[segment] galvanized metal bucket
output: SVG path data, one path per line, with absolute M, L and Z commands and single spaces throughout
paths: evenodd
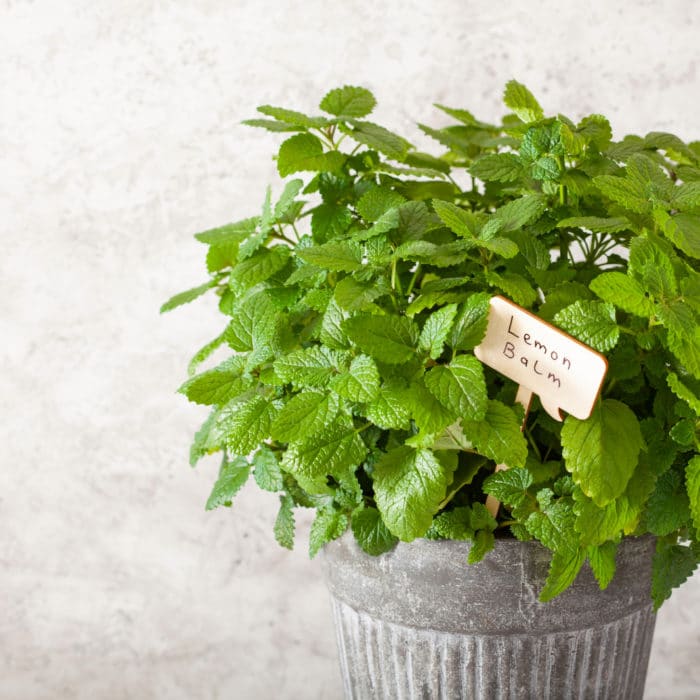
M 495 549 L 479 564 L 467 565 L 469 543 L 424 540 L 400 544 L 392 551 L 376 558 L 362 552 L 349 533 L 324 547 L 324 569 L 332 600 L 345 693 L 348 699 L 426 700 L 467 698 L 477 700 L 562 700 L 568 698 L 638 700 L 642 698 L 655 621 L 650 595 L 651 563 L 655 543 L 651 537 L 625 539 L 618 550 L 616 576 L 606 590 L 601 592 L 587 565 L 570 589 L 544 605 L 536 598 L 546 579 L 550 555 L 539 543 L 498 538 Z

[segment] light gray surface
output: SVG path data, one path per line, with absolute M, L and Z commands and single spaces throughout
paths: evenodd
M 306 561 L 304 535 L 293 555 L 278 549 L 271 535 L 276 499 L 245 489 L 232 512 L 202 511 L 217 465 L 211 460 L 192 473 L 187 466 L 188 439 L 205 413 L 174 394 L 192 352 L 222 328 L 215 312 L 206 302 L 161 318 L 155 314 L 164 297 L 203 280 L 203 254 L 190 233 L 256 212 L 268 181 L 279 190 L 269 153 L 280 139 L 237 125 L 264 102 L 312 109 L 327 88 L 346 82 L 365 84 L 381 100 L 377 119 L 418 138 L 413 122 L 440 123 L 432 102 L 468 107 L 487 119 L 499 117 L 502 85 L 512 76 L 527 83 L 551 112 L 563 108 L 575 118 L 596 110 L 610 116 L 616 133 L 667 128 L 687 138 L 700 136 L 699 12 L 695 2 L 481 2 L 452 0 L 363 2 L 240 0 L 6 2 L 0 2 L 0 299 L 0 395 L 3 462 L 0 479 L 0 698 L 258 698 L 340 698 L 329 606 L 317 562 Z M 700 698 L 700 580 L 696 577 L 661 612 L 652 657 L 647 698 Z

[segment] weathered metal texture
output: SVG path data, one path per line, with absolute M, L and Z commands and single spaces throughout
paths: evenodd
M 549 553 L 538 543 L 499 538 L 494 549 L 479 565 L 466 565 L 469 543 L 422 540 L 403 545 L 378 558 L 365 555 L 349 534 L 324 548 L 324 569 L 332 598 L 345 692 L 347 699 L 427 700 L 464 698 L 490 700 L 589 698 L 619 700 L 638 700 L 642 698 L 655 621 L 650 598 L 651 561 L 654 545 L 652 538 L 626 539 L 618 551 L 616 576 L 606 591 L 601 591 L 587 566 L 570 589 L 546 605 L 536 599 L 548 571 Z

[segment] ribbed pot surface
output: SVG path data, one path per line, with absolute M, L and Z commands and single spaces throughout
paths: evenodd
M 654 549 L 653 538 L 627 538 L 618 548 L 616 577 L 606 590 L 602 592 L 587 565 L 570 589 L 546 605 L 536 599 L 547 575 L 550 553 L 538 543 L 502 538 L 479 565 L 466 564 L 470 543 L 421 540 L 399 546 L 378 558 L 364 554 L 349 533 L 324 547 L 324 569 L 332 600 L 346 698 L 359 700 L 458 699 L 498 700 L 588 698 L 617 700 L 642 698 L 655 621 L 650 595 L 651 561 Z

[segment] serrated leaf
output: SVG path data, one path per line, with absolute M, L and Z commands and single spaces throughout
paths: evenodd
M 432 203 L 435 212 L 443 223 L 446 226 L 457 235 L 467 239 L 472 239 L 476 237 L 475 221 L 473 215 L 460 207 L 450 202 L 433 199 Z
M 696 325 L 679 333 L 669 328 L 668 339 L 668 346 L 671 351 L 678 359 L 689 373 L 696 379 L 700 379 L 700 328 Z
M 693 573 L 699 561 L 690 547 L 668 543 L 658 539 L 652 567 L 652 588 L 651 593 L 654 604 L 654 611 L 658 610 L 664 601 L 669 598 L 673 590 L 685 582 Z
M 195 300 L 204 294 L 217 284 L 214 280 L 210 280 L 210 281 L 199 286 L 177 294 L 172 297 L 163 304 L 160 308 L 160 313 L 164 313 Z
M 563 219 L 557 223 L 557 228 L 582 228 L 590 231 L 594 233 L 614 233 L 629 229 L 632 225 L 630 221 L 625 217 L 576 216 Z
M 688 387 L 681 381 L 677 374 L 673 373 L 669 373 L 667 377 L 667 383 L 669 387 L 677 397 L 681 399 L 687 403 L 697 416 L 700 416 L 700 398 Z
M 398 246 L 395 252 L 395 256 L 400 259 L 412 261 L 443 268 L 457 265 L 465 260 L 469 250 L 472 246 L 463 241 L 457 241 L 441 245 L 422 240 L 410 240 Z
M 257 108 L 257 111 L 278 121 L 306 129 L 309 128 L 322 128 L 328 124 L 328 120 L 324 117 L 313 117 L 297 111 L 268 105 L 264 105 Z
M 503 98 L 505 104 L 525 123 L 541 120 L 544 116 L 543 111 L 538 102 L 526 86 L 514 80 L 510 80 L 506 85 Z
M 433 519 L 431 530 L 444 539 L 459 540 L 472 540 L 474 537 L 474 531 L 471 525 L 471 509 L 465 506 L 456 508 L 439 514 Z
M 495 544 L 495 537 L 493 533 L 487 530 L 481 530 L 476 533 L 472 547 L 470 549 L 467 560 L 468 564 L 474 564 L 482 561 L 486 554 L 494 548 Z M 482 504 L 474 504 L 478 506 Z
M 178 390 L 192 402 L 205 405 L 223 405 L 233 398 L 248 390 L 253 384 L 252 377 L 244 373 L 245 363 L 245 358 L 239 357 L 232 357 L 222 363 L 218 366 L 193 377 L 185 382 Z
M 582 549 L 577 549 L 573 551 L 557 552 L 553 554 L 545 585 L 540 593 L 539 598 L 540 602 L 548 602 L 560 594 L 565 590 L 573 583 L 577 576 L 586 559 L 586 551 Z
M 357 281 L 352 277 L 348 276 L 339 281 L 336 285 L 334 292 L 334 298 L 340 308 L 349 311 L 359 311 L 377 307 L 371 302 L 387 293 L 388 287 L 386 290 L 376 283 L 365 283 Z
M 280 496 L 280 508 L 274 526 L 274 535 L 276 540 L 281 546 L 291 550 L 294 544 L 295 522 L 293 510 L 294 506 L 294 499 L 289 495 Z
M 432 313 L 426 320 L 420 334 L 418 344 L 420 349 L 428 353 L 429 357 L 436 360 L 442 354 L 444 345 L 450 333 L 457 311 L 457 305 L 453 304 L 449 304 Z
M 409 408 L 413 419 L 420 431 L 421 436 L 440 434 L 447 426 L 455 422 L 460 417 L 439 402 L 435 396 L 428 390 L 422 377 L 410 384 L 406 396 L 405 401 Z
M 390 384 L 384 384 L 380 389 L 376 398 L 365 406 L 363 414 L 375 425 L 383 429 L 407 429 L 409 426 L 411 413 L 406 400 L 406 389 Z
M 363 507 L 353 512 L 351 520 L 351 527 L 356 540 L 361 549 L 368 554 L 375 556 L 382 554 L 394 548 L 399 539 L 393 535 L 382 521 L 379 511 L 371 507 Z
M 348 525 L 348 520 L 346 515 L 339 511 L 330 508 L 318 510 L 316 517 L 311 525 L 309 539 L 309 556 L 313 559 L 323 547 L 327 543 L 336 539 L 342 535 L 347 529 Z
M 601 507 L 597 506 L 593 500 L 589 498 L 581 491 L 574 492 L 576 518 L 575 529 L 579 533 L 581 544 L 585 546 L 591 545 L 601 545 L 607 541 L 617 539 L 623 531 L 627 530 L 631 523 L 635 523 L 639 520 L 640 512 L 624 494 Z
M 589 563 L 601 590 L 605 590 L 613 579 L 616 569 L 616 556 L 618 544 L 614 542 L 607 542 L 599 546 L 593 546 L 586 548 Z
M 618 342 L 620 330 L 616 322 L 614 305 L 608 302 L 588 301 L 577 301 L 558 312 L 554 317 L 554 323 L 582 342 L 601 352 L 611 350 Z
M 648 500 L 644 517 L 645 525 L 649 532 L 658 536 L 669 535 L 687 523 L 690 517 L 690 503 L 681 476 L 675 471 L 671 470 L 663 474 L 658 478 L 655 489 Z
M 212 245 L 223 245 L 240 243 L 256 231 L 259 221 L 259 217 L 253 217 L 195 234 L 195 238 L 201 242 Z
M 311 226 L 314 241 L 321 243 L 331 238 L 337 237 L 346 231 L 349 227 L 353 220 L 353 216 L 350 210 L 345 206 L 341 206 L 324 202 L 317 206 L 313 211 L 311 219 Z
M 376 105 L 376 100 L 370 91 L 365 88 L 353 86 L 344 86 L 330 91 L 324 97 L 319 106 L 324 112 L 343 118 L 360 118 L 370 114 Z
M 405 202 L 405 198 L 393 190 L 387 187 L 374 187 L 366 192 L 359 200 L 356 205 L 357 212 L 367 221 L 373 223 L 389 210 L 398 206 Z
M 685 475 L 686 487 L 689 500 L 691 517 L 698 537 L 700 537 L 700 456 L 696 455 L 686 464 Z
M 487 329 L 490 304 L 490 294 L 481 293 L 472 293 L 460 308 L 452 329 L 449 344 L 455 351 L 462 350 L 471 350 L 483 340 Z
M 213 409 L 200 428 L 195 434 L 190 450 L 189 457 L 189 462 L 192 467 L 195 467 L 198 461 L 207 454 L 222 449 L 222 445 L 212 445 L 210 435 L 215 424 L 217 415 L 216 409 Z
M 516 468 L 507 470 L 500 470 L 487 477 L 483 485 L 484 492 L 494 497 L 510 508 L 517 519 L 524 519 L 534 507 L 534 500 L 528 491 L 534 480 L 528 469 Z
M 470 174 L 484 181 L 512 182 L 518 179 L 523 173 L 523 168 L 517 155 L 510 153 L 501 153 L 483 156 L 473 162 L 469 169 Z
M 694 209 L 700 207 L 700 181 L 686 182 L 678 186 L 673 188 L 672 192 L 671 203 L 673 207 L 682 211 Z
M 253 256 L 238 262 L 234 267 L 230 276 L 229 286 L 233 289 L 248 289 L 268 279 L 284 268 L 288 261 L 290 254 L 290 248 L 280 245 L 272 248 L 264 248 L 256 252 Z
M 630 242 L 629 253 L 629 270 L 636 276 L 640 277 L 644 286 L 656 300 L 672 300 L 676 297 L 678 288 L 672 261 L 655 241 L 647 237 L 636 237 Z
M 324 152 L 322 142 L 314 135 L 307 133 L 301 133 L 293 136 L 283 142 L 279 150 L 277 161 L 278 172 L 282 178 L 300 171 L 322 172 L 337 172 L 345 161 L 346 156 L 337 151 Z
M 625 273 L 613 271 L 615 272 L 604 272 L 590 282 L 590 289 L 600 297 L 603 301 L 611 303 L 623 310 L 641 317 L 648 318 L 653 315 L 655 309 L 653 300 L 638 281 Z
M 217 349 L 225 342 L 225 334 L 222 333 L 197 351 L 188 364 L 188 374 L 190 377 L 194 375 L 198 366 L 208 358 Z
M 330 348 L 336 350 L 345 350 L 350 348 L 350 342 L 342 329 L 342 325 L 347 317 L 347 314 L 332 298 L 328 305 L 321 324 L 320 341 Z
M 547 201 L 544 196 L 537 194 L 528 194 L 513 200 L 498 208 L 491 216 L 487 224 L 482 231 L 481 237 L 487 240 L 490 236 L 489 230 L 494 228 L 494 232 L 506 233 L 515 231 L 537 220 L 547 207 Z
M 346 477 L 348 472 L 355 469 L 363 460 L 368 450 L 356 432 L 342 424 L 327 426 L 323 432 L 312 437 L 290 443 L 282 463 L 283 468 L 297 478 L 307 491 L 321 493 L 326 492 L 326 479 L 329 474 L 338 480 Z
M 276 456 L 274 452 L 266 446 L 262 446 L 256 453 L 253 458 L 254 474 L 254 478 L 258 487 L 266 491 L 273 492 L 281 491 L 284 485 L 282 473 Z
M 411 541 L 424 535 L 430 526 L 453 474 L 436 457 L 430 450 L 402 446 L 385 453 L 375 466 L 374 479 L 375 499 L 383 520 L 390 531 L 403 541 Z
M 700 216 L 686 212 L 680 212 L 670 216 L 664 209 L 654 209 L 654 217 L 666 237 L 678 248 L 691 257 L 696 259 L 700 258 Z
M 233 498 L 248 480 L 250 472 L 250 467 L 245 458 L 239 457 L 230 462 L 226 461 L 223 462 L 217 479 L 205 507 L 207 511 L 223 505 L 229 505 Z
M 617 400 L 607 399 L 598 403 L 588 419 L 580 420 L 570 415 L 566 417 L 561 432 L 562 451 L 566 467 L 585 494 L 601 507 L 618 497 L 623 493 L 637 464 L 643 440 L 638 420 L 630 408 Z
M 407 317 L 392 315 L 378 315 L 361 314 L 349 318 L 342 323 L 342 329 L 350 339 L 354 343 L 364 352 L 378 360 L 390 364 L 397 364 L 409 361 L 416 353 L 416 347 L 418 340 L 418 332 L 413 322 Z
M 411 144 L 402 137 L 392 132 L 385 128 L 371 122 L 356 120 L 352 122 L 353 128 L 345 130 L 354 140 L 380 152 L 392 159 L 402 161 L 411 147 Z
M 359 355 L 353 359 L 348 370 L 334 377 L 329 384 L 329 388 L 334 391 L 340 396 L 353 402 L 365 403 L 375 399 L 379 391 L 380 376 L 376 364 L 372 358 L 365 355 Z
M 246 402 L 234 406 L 223 422 L 227 446 L 233 453 L 245 455 L 259 447 L 263 441 L 269 437 L 271 425 L 280 407 L 279 402 L 269 400 L 260 395 L 256 395 Z
M 262 128 L 272 132 L 293 132 L 305 130 L 305 127 L 303 127 L 272 119 L 255 119 L 243 120 L 241 123 L 247 126 Z
M 284 217 L 294 202 L 295 198 L 303 187 L 303 181 L 299 179 L 293 179 L 287 183 L 281 195 L 274 208 L 274 217 L 276 221 Z
M 651 209 L 651 204 L 648 198 L 645 187 L 640 183 L 626 178 L 610 175 L 602 175 L 597 177 L 593 178 L 593 184 L 599 189 L 602 194 L 631 211 L 640 214 L 648 213 Z
M 307 391 L 294 396 L 280 411 L 271 427 L 271 434 L 274 439 L 284 442 L 288 442 L 305 438 L 321 432 L 327 425 L 332 424 L 338 414 L 340 404 L 337 395 L 330 393 L 321 393 L 313 391 Z
M 486 415 L 482 420 L 462 420 L 462 426 L 465 436 L 472 442 L 479 453 L 493 460 L 498 464 L 504 464 L 510 467 L 521 467 L 525 464 L 528 450 L 526 441 L 521 431 L 521 423 L 513 410 L 499 401 L 489 400 L 487 404 Z
M 487 407 L 487 391 L 482 364 L 472 355 L 460 355 L 452 359 L 448 365 L 438 365 L 429 370 L 425 376 L 425 384 L 434 396 L 452 413 L 462 418 L 478 421 L 485 419 Z
M 308 348 L 295 350 L 276 360 L 274 364 L 275 372 L 283 382 L 292 384 L 299 387 L 321 387 L 326 385 L 331 377 L 337 372 L 336 368 L 340 361 L 340 357 L 337 353 L 322 346 L 315 345 Z
M 523 307 L 529 307 L 533 305 L 537 298 L 537 292 L 531 285 L 526 278 L 518 274 L 506 272 L 499 274 L 488 270 L 485 277 L 488 284 L 497 288 L 513 301 Z
M 266 345 L 273 346 L 275 342 L 276 325 L 279 313 L 270 298 L 263 291 L 247 297 L 242 301 L 234 306 L 231 312 L 231 320 L 223 335 L 226 341 L 235 351 L 246 352 L 258 349 Z
M 345 241 L 334 241 L 297 250 L 298 256 L 307 262 L 324 269 L 335 271 L 353 272 L 362 269 L 362 246 L 355 241 L 347 240 Z

